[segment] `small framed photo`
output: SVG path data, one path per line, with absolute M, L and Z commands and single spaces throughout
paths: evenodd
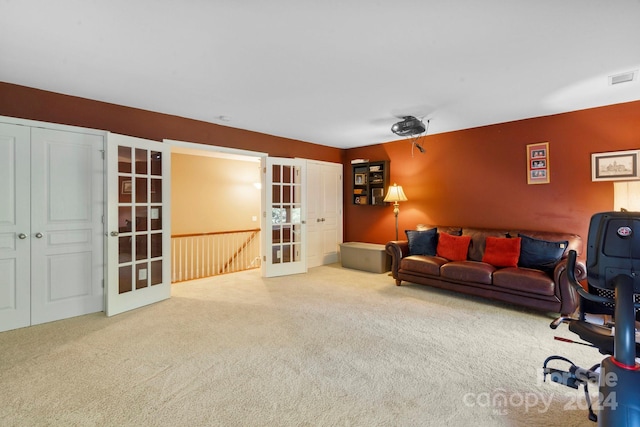
M 640 172 L 638 168 L 638 158 L 640 155 L 640 150 L 623 151 L 599 153 L 593 153 L 591 156 L 592 163 L 591 167 L 592 171 L 592 181 L 613 181 L 636 180 L 640 180 Z
M 125 180 L 127 181 L 122 181 L 121 193 L 124 194 L 131 194 L 132 192 L 132 181 L 130 180 Z
M 356 173 L 354 176 L 354 181 L 355 185 L 366 185 L 367 181 L 367 174 L 363 173 Z
M 535 160 L 535 159 L 531 161 L 531 169 L 545 169 L 546 167 L 546 159 Z
M 549 145 L 548 141 L 543 143 L 527 144 L 527 184 L 548 184 L 550 181 L 549 156 Z

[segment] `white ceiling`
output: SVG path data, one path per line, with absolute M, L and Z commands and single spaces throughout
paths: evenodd
M 608 76 L 640 69 L 640 0 L 271 0 L 0 0 L 0 81 L 23 85 L 341 148 L 369 145 L 400 139 L 389 130 L 398 115 L 413 115 L 430 120 L 429 134 L 438 133 L 640 99 L 639 80 L 611 87 Z

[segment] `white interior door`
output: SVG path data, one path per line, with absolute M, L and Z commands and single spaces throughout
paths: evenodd
M 107 148 L 107 194 L 108 200 L 107 231 L 107 315 L 113 315 L 169 298 L 171 290 L 170 237 L 170 147 L 163 143 L 109 133 Z
M 0 332 L 30 325 L 30 303 L 31 299 L 30 282 L 30 184 L 30 127 L 0 123 Z
M 321 166 L 318 162 L 307 161 L 306 169 L 307 175 L 307 194 L 311 196 L 308 197 L 306 205 L 307 211 L 307 268 L 312 268 L 323 264 L 322 219 L 322 203 L 321 196 L 322 187 Z
M 338 262 L 338 246 L 342 241 L 342 165 L 315 161 L 307 161 L 307 190 L 308 197 L 306 205 L 307 211 L 307 267 L 310 268 L 322 265 Z
M 262 220 L 264 250 L 263 275 L 269 277 L 301 273 L 306 272 L 306 208 L 304 203 L 306 190 L 305 160 L 268 157 L 263 160 L 263 171 L 265 175 L 265 187 L 263 205 L 265 209 Z
M 37 324 L 100 311 L 104 308 L 103 276 L 104 272 L 103 239 L 104 187 L 103 181 L 104 171 L 104 136 L 98 135 L 39 128 L 32 128 L 31 135 L 31 324 Z
M 342 165 L 333 165 L 323 164 L 321 171 L 321 188 L 320 197 L 322 201 L 321 217 L 322 231 L 322 265 L 338 262 L 339 246 L 343 239 L 342 230 L 342 214 L 343 196 Z

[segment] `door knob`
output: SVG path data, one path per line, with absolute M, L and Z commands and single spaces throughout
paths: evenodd
M 112 231 L 110 234 L 111 236 L 115 236 L 114 237 L 119 235 L 120 234 L 116 231 Z
M 35 234 L 35 237 L 39 239 L 43 237 L 43 234 L 39 232 Z
M 23 233 L 20 233 L 18 236 L 19 239 L 26 239 L 27 237 L 27 235 Z

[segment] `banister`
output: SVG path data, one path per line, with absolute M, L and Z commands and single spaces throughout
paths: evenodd
M 172 234 L 170 238 L 194 237 L 203 236 L 217 235 L 226 234 L 232 234 L 246 232 L 257 232 L 261 231 L 260 227 L 255 229 L 234 230 L 228 231 L 224 231 L 210 232 L 200 233 L 178 234 Z
M 258 268 L 261 262 L 260 245 L 260 228 L 243 230 L 197 233 L 189 233 L 172 235 L 171 253 L 172 273 L 172 283 L 209 277 L 221 274 L 229 273 Z

